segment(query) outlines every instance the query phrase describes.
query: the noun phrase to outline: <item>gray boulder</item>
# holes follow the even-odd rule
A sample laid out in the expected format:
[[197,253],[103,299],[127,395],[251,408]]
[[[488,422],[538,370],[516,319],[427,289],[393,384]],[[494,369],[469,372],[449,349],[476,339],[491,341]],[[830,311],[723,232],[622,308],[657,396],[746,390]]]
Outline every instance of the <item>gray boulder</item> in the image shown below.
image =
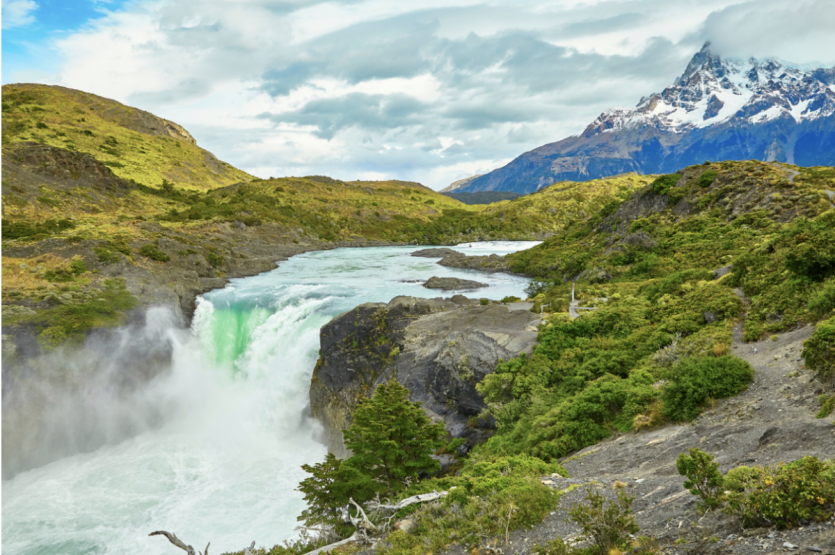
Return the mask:
[[488,284],[486,284],[474,281],[448,277],[444,278],[433,276],[426,281],[423,286],[428,289],[455,290],[470,289],[488,287]]
[[412,252],[411,256],[415,257],[436,258],[443,258],[449,255],[458,253],[458,252],[448,248],[429,248]]

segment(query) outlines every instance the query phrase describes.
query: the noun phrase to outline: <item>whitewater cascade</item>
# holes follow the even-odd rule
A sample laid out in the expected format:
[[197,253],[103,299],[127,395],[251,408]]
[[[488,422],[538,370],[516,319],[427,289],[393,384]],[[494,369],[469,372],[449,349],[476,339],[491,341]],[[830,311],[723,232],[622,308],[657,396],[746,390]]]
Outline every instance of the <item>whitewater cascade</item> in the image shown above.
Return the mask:
[[[410,257],[411,247],[343,249],[297,255],[269,273],[233,280],[227,287],[200,297],[190,330],[182,329],[165,309],[149,310],[144,329],[122,333],[120,342],[130,345],[150,337],[170,350],[170,369],[126,394],[104,384],[74,389],[74,402],[61,403],[61,392],[49,392],[55,400],[55,437],[73,433],[100,438],[100,445],[25,471],[3,482],[3,551],[12,554],[173,554],[177,550],[160,538],[148,538],[147,533],[160,529],[172,531],[185,541],[201,547],[211,540],[213,553],[242,549],[254,539],[259,546],[270,546],[295,536],[296,517],[304,508],[303,498],[294,488],[305,475],[300,465],[322,461],[327,450],[317,440],[318,424],[308,417],[308,387],[319,349],[319,329],[332,318],[365,302],[386,302],[399,294],[433,298],[439,294],[413,282],[433,276],[471,278],[491,285],[468,295],[498,299],[508,295],[521,296],[528,279],[502,274],[485,275],[436,265],[434,259]],[[536,244],[497,242],[458,246],[466,254],[508,253]],[[109,365],[117,374],[131,351],[115,349]],[[68,417],[81,407],[91,416],[79,421]],[[116,421],[131,423],[118,433],[111,430]]]

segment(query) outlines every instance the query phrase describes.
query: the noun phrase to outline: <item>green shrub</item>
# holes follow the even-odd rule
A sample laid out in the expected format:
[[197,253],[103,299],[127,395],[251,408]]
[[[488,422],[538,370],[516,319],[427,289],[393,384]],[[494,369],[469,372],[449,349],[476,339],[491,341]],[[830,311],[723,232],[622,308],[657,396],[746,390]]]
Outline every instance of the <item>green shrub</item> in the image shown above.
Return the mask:
[[699,177],[697,182],[700,187],[706,188],[710,187],[718,176],[718,172],[714,170],[705,170]]
[[80,258],[76,258],[71,261],[70,266],[70,270],[74,276],[79,276],[84,273],[88,271],[87,267],[84,261]]
[[802,354],[807,367],[817,372],[820,378],[826,382],[828,382],[835,378],[835,317],[828,320],[824,321],[818,323],[812,336],[804,342],[804,348]]
[[835,311],[835,280],[827,280],[821,289],[810,297],[807,306],[809,310],[818,316],[825,316],[834,311]]
[[479,304],[482,305],[488,305],[490,301],[486,298],[482,298],[480,299],[479,300]]
[[630,542],[630,535],[638,532],[639,528],[635,522],[631,507],[634,497],[626,494],[622,489],[617,491],[617,500],[607,500],[599,493],[588,487],[586,491],[586,504],[574,504],[569,511],[572,520],[581,527],[581,534],[591,544],[587,552],[593,555],[609,555],[613,549],[624,550]]
[[118,258],[113,251],[108,248],[104,247],[95,247],[91,250],[97,255],[99,262],[106,264],[118,263]]
[[831,394],[823,394],[818,397],[818,400],[821,407],[819,411],[816,416],[818,418],[825,418],[832,414],[835,409],[835,393]]
[[821,461],[814,457],[808,456],[788,464],[781,464],[776,468],[742,466],[731,470],[723,478],[712,456],[692,447],[689,456],[681,454],[677,462],[678,472],[688,478],[684,485],[692,493],[704,499],[707,506],[713,508],[724,506],[723,512],[741,517],[745,527],[775,526],[780,529],[798,526],[803,520],[823,522],[831,518],[835,509],[835,464],[831,461]]
[[770,525],[783,529],[799,526],[802,520],[824,522],[832,517],[835,504],[835,465],[830,461],[820,461],[815,457],[807,456],[797,461],[779,466],[775,469],[768,467],[747,468],[742,480],[738,480],[738,489],[729,495],[726,512],[740,516],[746,526],[752,527]]
[[211,266],[216,268],[221,267],[225,262],[225,258],[215,252],[210,251],[206,256],[207,261]]
[[48,125],[43,122],[37,122],[36,124],[36,128],[41,129],[48,129]]
[[149,243],[142,246],[139,251],[140,254],[154,260],[162,262],[166,262],[170,260],[170,256],[166,253],[158,249],[158,247],[151,243]]
[[19,239],[34,239],[45,238],[69,229],[74,229],[77,225],[72,221],[67,219],[55,220],[49,219],[39,223],[22,221],[4,221],[2,227],[2,240]]
[[665,387],[662,393],[663,411],[665,416],[673,421],[685,421],[694,419],[711,400],[733,396],[744,390],[753,378],[753,370],[747,362],[731,355],[725,355],[717,358],[709,357],[692,357],[684,359],[672,367],[670,374],[671,383]]
[[521,298],[514,296],[507,296],[503,298],[502,298],[500,302],[505,304],[518,302],[522,300]]
[[57,268],[53,270],[48,270],[44,272],[43,277],[48,281],[55,283],[65,283],[74,281],[75,275],[70,268]]
[[522,527],[531,527],[541,522],[544,517],[558,506],[560,493],[542,484],[539,476],[555,473],[568,477],[566,471],[557,464],[550,464],[534,457],[522,456],[487,458],[476,455],[464,464],[457,476],[446,476],[424,480],[413,485],[399,497],[444,490],[450,492],[442,501],[416,507],[410,516],[415,522],[415,528],[407,534],[396,532],[387,538],[393,545],[391,550],[382,552],[391,554],[443,552],[452,542],[474,547],[496,537],[504,538],[509,531]]
[[720,506],[723,489],[724,479],[719,470],[719,464],[715,462],[712,456],[696,448],[690,448],[689,455],[681,453],[676,461],[676,467],[680,475],[684,476],[688,479],[684,483],[684,488],[689,490],[691,494],[700,496],[707,508],[715,508]]
[[677,173],[660,176],[653,181],[651,185],[651,189],[655,194],[662,195],[667,194],[670,189],[674,187],[682,175]]

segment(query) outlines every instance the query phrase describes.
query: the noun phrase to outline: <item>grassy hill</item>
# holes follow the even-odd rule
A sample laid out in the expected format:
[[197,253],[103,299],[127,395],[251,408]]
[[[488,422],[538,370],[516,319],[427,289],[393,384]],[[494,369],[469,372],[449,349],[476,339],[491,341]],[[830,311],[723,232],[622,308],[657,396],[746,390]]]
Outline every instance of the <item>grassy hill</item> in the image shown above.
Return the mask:
[[412,238],[422,243],[447,244],[483,239],[523,240],[533,238],[543,239],[562,232],[575,226],[582,225],[599,211],[617,205],[629,196],[630,192],[647,185],[654,177],[635,174],[626,174],[619,176],[583,182],[559,182],[529,195],[487,205],[471,205],[470,210],[453,209],[444,211],[440,217],[419,229],[407,227],[405,232]]
[[90,154],[111,168],[118,177],[157,187],[164,179],[188,188],[207,189],[253,179],[250,175],[219,160],[211,153],[199,147],[189,133],[177,124],[132,107],[88,93],[63,87],[31,84],[17,84],[2,86],[2,125],[3,145],[32,141]]

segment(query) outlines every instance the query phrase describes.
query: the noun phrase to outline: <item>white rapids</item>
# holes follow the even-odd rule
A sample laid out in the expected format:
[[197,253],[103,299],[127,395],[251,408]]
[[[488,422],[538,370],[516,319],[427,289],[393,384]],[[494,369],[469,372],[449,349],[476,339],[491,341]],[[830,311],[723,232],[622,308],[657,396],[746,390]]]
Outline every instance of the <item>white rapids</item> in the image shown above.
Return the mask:
[[[297,517],[306,505],[295,486],[306,476],[299,466],[321,461],[327,451],[316,439],[319,425],[308,417],[308,387],[319,349],[319,329],[333,317],[365,302],[385,302],[398,295],[433,297],[440,295],[412,281],[434,276],[471,278],[491,285],[464,295],[497,299],[510,295],[521,296],[528,279],[504,274],[484,274],[438,266],[436,260],[408,256],[418,247],[391,247],[313,252],[294,257],[269,273],[233,280],[227,287],[202,296],[189,331],[175,328],[154,331],[156,337],[167,337],[173,348],[171,367],[130,397],[107,398],[107,391],[96,390],[89,403],[118,406],[120,412],[152,412],[156,418],[136,418],[145,424],[129,437],[111,441],[93,451],[71,455],[21,473],[2,483],[2,551],[11,555],[149,554],[170,555],[179,551],[163,538],[147,536],[154,530],[168,530],[201,550],[210,540],[213,554],[242,549],[253,541],[266,548],[296,536]],[[468,254],[508,253],[530,247],[537,243],[493,242],[454,247]],[[173,322],[172,318],[150,317],[146,327],[152,322]]]

